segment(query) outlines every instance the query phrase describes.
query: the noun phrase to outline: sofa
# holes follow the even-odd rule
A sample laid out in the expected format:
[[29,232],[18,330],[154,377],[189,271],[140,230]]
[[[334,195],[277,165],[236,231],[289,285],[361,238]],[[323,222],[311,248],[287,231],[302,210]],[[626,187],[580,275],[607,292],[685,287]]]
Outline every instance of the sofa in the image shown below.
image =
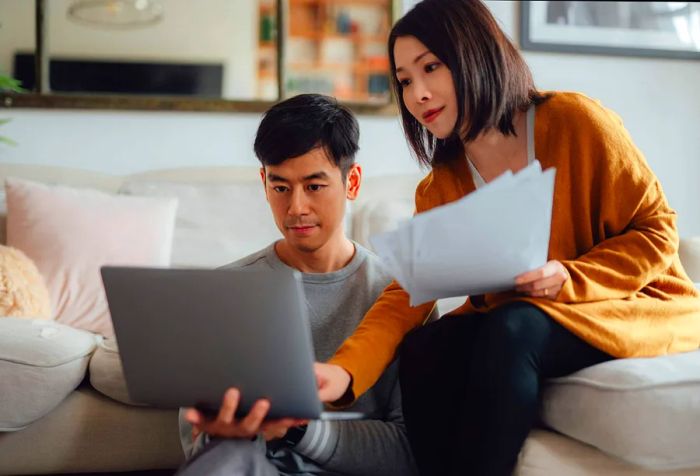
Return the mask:
[[[118,350],[108,331],[87,331],[63,315],[49,320],[25,316],[0,318],[0,475],[130,471],[175,468],[183,462],[176,411],[151,408],[131,402],[121,372]],[[526,440],[515,474],[519,476],[603,476],[700,475],[700,440],[696,434],[700,424],[700,351],[651,359],[628,359],[604,363],[546,384],[540,423]],[[0,176],[99,191],[116,196],[177,198],[177,204],[168,259],[170,266],[219,266],[261,248],[279,236],[265,202],[256,167],[206,167],[155,171],[125,176],[116,176],[85,170],[17,164],[0,164]],[[368,236],[394,227],[413,213],[413,193],[420,176],[365,177],[359,199],[348,206],[346,230],[355,241],[368,246]],[[459,297],[438,302],[442,314],[460,305]],[[0,242],[5,243],[4,211],[0,220]],[[686,268],[700,269],[694,261]],[[700,254],[685,253],[689,260]]]

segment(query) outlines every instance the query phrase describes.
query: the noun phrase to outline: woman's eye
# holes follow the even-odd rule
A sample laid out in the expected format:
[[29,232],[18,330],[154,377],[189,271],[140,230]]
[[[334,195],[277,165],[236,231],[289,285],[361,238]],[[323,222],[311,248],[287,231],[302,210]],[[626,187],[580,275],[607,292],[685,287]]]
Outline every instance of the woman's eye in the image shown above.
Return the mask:
[[401,79],[400,78],[399,83],[401,87],[406,87],[410,84],[410,80],[408,79]]
[[429,73],[437,69],[440,65],[441,64],[436,62],[434,63],[430,63],[425,66],[425,71]]

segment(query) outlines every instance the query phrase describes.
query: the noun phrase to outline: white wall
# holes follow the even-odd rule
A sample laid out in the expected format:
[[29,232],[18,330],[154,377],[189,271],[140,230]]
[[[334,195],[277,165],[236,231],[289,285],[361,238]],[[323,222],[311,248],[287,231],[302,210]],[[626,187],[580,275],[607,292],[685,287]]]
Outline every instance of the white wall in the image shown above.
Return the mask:
[[[10,136],[21,144],[16,148],[0,147],[0,162],[48,163],[120,173],[126,173],[155,168],[199,165],[256,164],[252,151],[252,139],[260,117],[256,114],[55,111],[23,110],[1,111],[0,116],[13,116],[13,122],[0,128],[0,135]],[[679,228],[682,236],[700,235],[700,132],[700,62],[548,53],[525,53],[538,85],[544,89],[577,90],[597,98],[620,114],[634,139],[661,180],[671,204],[679,213]],[[358,157],[368,175],[374,176],[392,173],[415,173],[417,169],[405,144],[397,117],[361,117],[361,150]],[[517,32],[517,2],[488,2],[505,29],[514,38]]]

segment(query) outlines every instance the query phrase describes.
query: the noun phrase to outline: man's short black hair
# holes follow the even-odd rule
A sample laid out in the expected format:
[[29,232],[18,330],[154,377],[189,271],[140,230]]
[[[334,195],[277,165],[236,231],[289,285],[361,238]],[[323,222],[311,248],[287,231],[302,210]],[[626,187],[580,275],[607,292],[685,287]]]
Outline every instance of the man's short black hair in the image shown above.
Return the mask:
[[254,145],[255,154],[263,165],[278,165],[286,160],[298,157],[318,147],[324,148],[328,159],[340,169],[344,181],[355,159],[355,155],[359,148],[359,126],[353,114],[345,107],[339,104],[335,98],[318,94],[301,94],[276,104],[266,112],[258,128]]

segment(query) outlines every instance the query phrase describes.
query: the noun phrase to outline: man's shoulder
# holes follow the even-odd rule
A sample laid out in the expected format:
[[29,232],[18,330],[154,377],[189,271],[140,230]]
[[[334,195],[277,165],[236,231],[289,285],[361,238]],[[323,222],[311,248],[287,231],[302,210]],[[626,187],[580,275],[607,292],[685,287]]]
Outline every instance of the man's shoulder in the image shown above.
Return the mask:
[[250,268],[254,269],[267,268],[271,268],[271,260],[270,262],[271,253],[274,253],[274,243],[260,250],[246,256],[221,267],[222,269],[241,268]]
[[361,253],[364,259],[363,271],[366,275],[369,282],[376,282],[384,287],[391,282],[392,278],[382,261],[381,258],[372,251],[357,243],[355,243],[357,253]]

